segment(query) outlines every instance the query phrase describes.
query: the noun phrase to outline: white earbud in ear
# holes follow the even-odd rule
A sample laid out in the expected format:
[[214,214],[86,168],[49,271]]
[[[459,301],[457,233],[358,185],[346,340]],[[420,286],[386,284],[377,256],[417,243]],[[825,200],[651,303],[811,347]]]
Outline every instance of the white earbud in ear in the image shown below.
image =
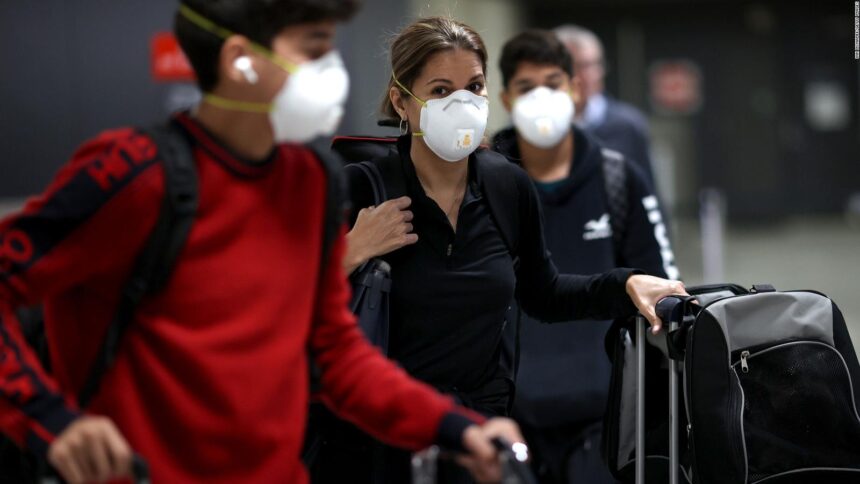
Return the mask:
[[259,79],[258,75],[254,69],[252,65],[251,60],[248,56],[242,56],[237,58],[234,62],[234,67],[241,72],[247,81],[251,84],[256,84]]

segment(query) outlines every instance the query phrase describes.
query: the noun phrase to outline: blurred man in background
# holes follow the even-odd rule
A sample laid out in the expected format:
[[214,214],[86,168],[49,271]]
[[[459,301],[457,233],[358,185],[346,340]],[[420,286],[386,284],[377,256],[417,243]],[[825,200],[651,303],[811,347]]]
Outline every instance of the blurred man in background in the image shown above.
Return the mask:
[[641,112],[633,106],[608,96],[604,91],[604,80],[606,73],[603,44],[593,32],[576,25],[568,24],[555,28],[554,32],[569,50],[575,62],[574,69],[577,77],[581,80],[583,108],[576,114],[576,122],[601,140],[605,146],[621,153],[628,159],[638,164],[646,175],[649,182],[654,185],[649,147],[650,149],[647,121]]

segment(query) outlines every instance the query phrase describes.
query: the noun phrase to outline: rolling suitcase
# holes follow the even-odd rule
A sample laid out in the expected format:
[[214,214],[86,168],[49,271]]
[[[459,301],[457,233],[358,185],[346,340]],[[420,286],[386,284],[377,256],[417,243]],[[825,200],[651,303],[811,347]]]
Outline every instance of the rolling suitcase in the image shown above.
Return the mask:
[[[648,323],[641,315],[633,320],[617,320],[606,336],[607,351],[613,363],[609,397],[605,414],[602,453],[610,471],[617,480],[624,483],[663,484],[672,481],[670,469],[675,469],[680,482],[692,482],[684,451],[687,447],[687,418],[679,388],[679,363],[669,357],[669,349],[666,333],[675,330],[683,320],[672,312],[682,309],[677,298],[668,298],[658,303],[657,314],[664,322],[664,330],[656,336],[648,332]],[[687,289],[702,302],[747,293],[742,287],[734,285],[712,285]]]
[[[658,303],[657,313],[667,327],[660,337],[646,337],[646,322],[639,316],[636,326],[636,396],[635,483],[656,482],[710,484],[860,483],[860,416],[856,407],[860,397],[860,366],[839,307],[824,295],[813,291],[778,292],[770,285],[761,285],[733,295],[735,285],[723,292],[697,293],[697,287],[689,290],[695,297],[670,297]],[[644,355],[653,344],[659,347],[669,372],[668,431],[654,433],[668,441],[668,478],[656,481],[646,471],[649,450],[645,406],[656,389],[644,380],[649,368]]]

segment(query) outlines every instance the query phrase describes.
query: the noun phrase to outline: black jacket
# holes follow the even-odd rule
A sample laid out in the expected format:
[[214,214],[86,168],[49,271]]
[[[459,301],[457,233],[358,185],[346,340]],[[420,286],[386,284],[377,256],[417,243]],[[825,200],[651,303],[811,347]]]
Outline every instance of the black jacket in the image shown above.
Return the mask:
[[[580,129],[574,128],[574,152],[570,175],[550,191],[538,190],[544,217],[543,233],[554,262],[561,272],[584,273],[599,273],[621,266],[639,267],[649,274],[661,277],[678,276],[674,260],[652,189],[638,166],[627,162],[628,210],[624,234],[617,252],[613,242],[600,142]],[[522,326],[520,361],[515,415],[529,425],[541,427],[569,424],[577,425],[599,420],[603,414],[608,387],[610,364],[604,350],[603,340],[610,322],[593,320],[561,325],[542,325],[527,317]],[[518,165],[520,157],[515,130],[511,128],[499,132],[494,139],[493,147]]]
[[641,169],[647,181],[654,185],[652,163],[649,151],[649,144],[648,125],[646,119],[639,110],[633,106],[606,95],[607,107],[605,117],[599,125],[585,127],[586,131],[592,134],[605,146],[621,153]]
[[[486,388],[505,376],[499,362],[505,313],[514,295],[526,312],[546,321],[613,317],[632,314],[635,309],[625,293],[625,281],[634,270],[618,269],[602,274],[587,276],[560,274],[550,259],[543,237],[542,218],[538,195],[526,173],[496,153],[480,149],[470,157],[469,194],[463,204],[456,234],[447,223],[443,211],[424,192],[417,178],[410,156],[411,136],[398,139],[397,152],[373,162],[391,169],[405,180],[406,194],[412,198],[413,223],[420,242],[383,256],[392,269],[390,356],[415,376],[445,391],[486,397]],[[369,182],[362,171],[346,169],[346,176],[354,213],[374,203]],[[498,180],[506,180],[518,202],[519,214],[506,214],[489,204],[488,190],[500,190]],[[510,250],[504,248],[505,264],[500,264],[499,252],[502,228],[511,225],[516,218],[516,240]],[[511,292],[505,282],[512,275],[516,290]],[[493,404],[487,413],[501,413],[504,409]],[[481,402],[473,402],[476,409],[483,410]]]

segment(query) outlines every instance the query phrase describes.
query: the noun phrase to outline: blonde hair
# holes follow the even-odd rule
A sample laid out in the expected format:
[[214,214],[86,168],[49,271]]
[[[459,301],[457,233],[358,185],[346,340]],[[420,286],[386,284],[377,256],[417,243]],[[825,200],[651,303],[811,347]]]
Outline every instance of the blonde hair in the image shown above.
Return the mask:
[[392,41],[390,51],[392,74],[382,100],[380,112],[384,118],[398,120],[399,116],[394,107],[389,95],[390,89],[397,86],[394,77],[404,86],[411,90],[414,82],[420,75],[429,57],[438,52],[458,48],[475,52],[481,61],[482,69],[486,72],[487,53],[483,40],[472,27],[448,17],[426,17],[418,20],[403,29]]

